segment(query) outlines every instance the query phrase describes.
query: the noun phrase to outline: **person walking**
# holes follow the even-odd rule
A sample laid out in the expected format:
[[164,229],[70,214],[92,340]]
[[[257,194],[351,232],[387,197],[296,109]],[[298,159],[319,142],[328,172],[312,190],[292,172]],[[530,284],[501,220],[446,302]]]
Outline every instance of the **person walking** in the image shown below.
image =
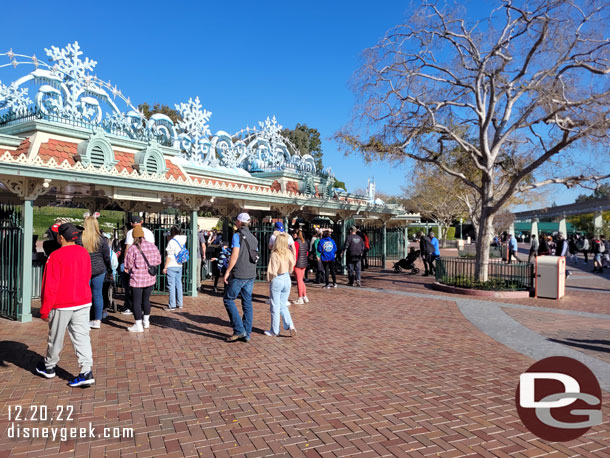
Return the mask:
[[270,294],[271,298],[270,305],[271,324],[269,330],[264,332],[265,335],[274,337],[280,335],[280,316],[282,319],[284,329],[290,332],[291,337],[296,335],[296,329],[292,321],[290,313],[287,304],[291,286],[290,273],[295,267],[295,259],[293,254],[289,247],[288,238],[290,237],[284,233],[280,233],[276,238],[267,270],[267,279],[270,283]]
[[420,248],[420,254],[422,261],[424,265],[424,272],[423,277],[431,275],[431,267],[429,261],[430,257],[429,255],[430,241],[429,237],[425,235],[421,230],[418,233]]
[[347,236],[343,251],[346,253],[347,266],[348,270],[348,285],[353,286],[355,281],[356,286],[361,287],[361,263],[364,250],[364,242],[361,237],[357,233],[357,227],[353,226],[350,229],[350,234]]
[[144,230],[140,225],[133,228],[133,244],[128,248],[125,261],[125,270],[129,275],[131,292],[132,290],[133,310],[135,324],[127,329],[131,332],[142,332],[150,326],[149,321],[151,311],[150,298],[153,288],[156,282],[156,271],[155,266],[159,266],[162,261],[158,248],[152,243],[146,240]]
[[591,251],[594,257],[594,268],[592,272],[596,272],[603,273],[602,256],[605,251],[605,246],[600,240],[599,236],[595,235],[592,240],[591,245]]
[[549,255],[550,255],[550,248],[548,244],[547,237],[543,234],[540,238],[539,242],[538,255],[538,256]]
[[517,255],[518,251],[518,246],[517,241],[514,235],[509,233],[508,238],[508,260],[507,260],[509,264],[511,263],[513,258],[518,262],[522,262],[521,261]]
[[568,241],[568,245],[569,261],[575,264],[578,264],[577,256],[578,248],[577,250],[576,240],[574,235],[570,236],[570,237]]
[[428,246],[428,262],[430,271],[430,275],[435,275],[436,270],[435,261],[440,257],[440,253],[439,242],[435,235],[434,231],[429,231],[428,238],[429,239]]
[[568,251],[568,243],[563,234],[563,233],[559,232],[557,236],[557,243],[555,252],[555,256],[560,256],[564,257],[567,255]]
[[177,226],[173,226],[168,235],[169,240],[166,249],[166,253],[165,264],[162,272],[167,276],[167,283],[169,291],[169,299],[168,310],[174,310],[177,308],[181,309],[183,306],[183,287],[182,283],[183,259],[180,257],[184,251],[187,239],[185,235],[181,235],[181,229]]
[[531,241],[529,253],[528,258],[528,263],[530,263],[532,257],[536,258],[538,253],[539,245],[540,245],[537,237],[536,234],[532,234],[531,237]]
[[[237,230],[233,235],[231,246],[231,257],[224,278],[225,288],[223,301],[233,329],[233,334],[225,339],[228,343],[240,340],[248,343],[251,337],[253,316],[252,301],[252,293],[258,259],[258,242],[255,236],[249,231],[250,216],[246,213],[242,213],[237,216],[236,223]],[[243,317],[240,316],[234,301],[241,295],[242,303]]]
[[330,276],[332,276],[333,282],[333,287],[337,288],[336,279],[336,275],[334,266],[336,255],[337,247],[334,241],[330,236],[331,232],[327,230],[323,233],[323,237],[318,244],[318,251],[320,255],[321,262],[324,269],[325,279],[325,288],[330,288]]
[[584,261],[585,265],[588,264],[588,256],[590,249],[590,243],[587,235],[583,235],[582,238],[582,244],[580,248],[580,250],[584,257]]
[[106,276],[112,274],[112,268],[109,247],[105,237],[100,233],[98,222],[96,216],[86,216],[84,223],[84,230],[82,233],[82,244],[89,254],[91,262],[91,275],[90,284],[92,293],[93,317],[89,324],[91,329],[99,329],[101,324],[102,316],[104,305],[103,287]]
[[309,242],[305,240],[302,230],[298,230],[296,234],[297,237],[295,241],[295,250],[297,254],[296,264],[294,268],[295,275],[297,282],[298,299],[292,303],[300,305],[310,302],[309,301],[306,290],[306,285],[304,281],[304,277],[308,266]]
[[59,225],[57,239],[61,246],[50,255],[44,270],[40,313],[41,319],[49,323],[47,355],[36,367],[36,372],[47,379],[55,377],[55,368],[60,359],[60,354],[63,348],[66,328],[76,353],[80,369],[80,374],[68,384],[73,387],[94,385],[95,381],[92,370],[93,362],[89,322],[91,302],[91,257],[85,248],[76,244],[80,231],[69,222]]

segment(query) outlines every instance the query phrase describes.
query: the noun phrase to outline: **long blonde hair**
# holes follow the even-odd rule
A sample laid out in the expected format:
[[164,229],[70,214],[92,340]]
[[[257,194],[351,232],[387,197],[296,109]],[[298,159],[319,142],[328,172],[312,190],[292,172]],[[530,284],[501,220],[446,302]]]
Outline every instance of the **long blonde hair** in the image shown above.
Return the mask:
[[284,232],[278,234],[275,240],[273,251],[277,253],[281,258],[286,258],[289,254],[288,235]]
[[96,217],[91,216],[85,217],[84,226],[84,230],[82,234],[82,242],[84,247],[89,253],[93,253],[97,251],[99,246],[101,235],[99,228],[98,222]]

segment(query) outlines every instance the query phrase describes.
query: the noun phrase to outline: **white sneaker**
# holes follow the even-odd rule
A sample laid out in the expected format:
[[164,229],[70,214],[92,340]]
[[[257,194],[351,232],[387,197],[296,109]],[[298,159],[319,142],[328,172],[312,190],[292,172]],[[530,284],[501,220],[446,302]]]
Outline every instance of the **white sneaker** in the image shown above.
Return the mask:
[[288,300],[286,304],[287,307],[291,305],[291,302]]
[[302,298],[304,302],[305,303],[309,303],[309,300],[307,296],[303,296],[303,298]]
[[290,329],[290,336],[292,337],[296,337],[297,333],[297,331],[295,327],[293,325]]
[[90,329],[99,329],[101,326],[101,322],[98,320],[92,320],[89,325]]
[[277,335],[271,331],[267,330],[265,332],[264,330],[264,335],[271,337],[277,337]]
[[300,305],[304,304],[304,301],[302,297],[300,297],[295,301],[293,301],[293,304]]
[[120,313],[124,315],[133,315],[133,312],[129,309],[127,309],[121,312]]
[[149,319],[150,315],[144,315],[142,324],[144,329],[148,329],[150,326],[150,324]]
[[144,332],[143,326],[142,324],[142,320],[136,320],[134,325],[128,328],[127,328],[129,332]]

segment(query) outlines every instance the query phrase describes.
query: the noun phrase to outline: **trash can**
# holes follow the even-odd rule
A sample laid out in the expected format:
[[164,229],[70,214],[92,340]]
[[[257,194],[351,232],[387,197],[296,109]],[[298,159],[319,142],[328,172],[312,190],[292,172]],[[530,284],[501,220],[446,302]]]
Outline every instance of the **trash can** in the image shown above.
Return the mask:
[[566,262],[565,257],[551,256],[537,256],[535,266],[535,297],[559,299],[565,295]]

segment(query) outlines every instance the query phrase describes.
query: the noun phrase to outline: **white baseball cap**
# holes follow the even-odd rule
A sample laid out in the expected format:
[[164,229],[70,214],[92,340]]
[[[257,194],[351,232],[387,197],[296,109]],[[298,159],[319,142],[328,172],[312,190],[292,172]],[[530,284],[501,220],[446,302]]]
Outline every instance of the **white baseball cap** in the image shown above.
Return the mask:
[[248,223],[250,221],[250,217],[248,213],[241,213],[237,216],[236,220],[244,223]]

